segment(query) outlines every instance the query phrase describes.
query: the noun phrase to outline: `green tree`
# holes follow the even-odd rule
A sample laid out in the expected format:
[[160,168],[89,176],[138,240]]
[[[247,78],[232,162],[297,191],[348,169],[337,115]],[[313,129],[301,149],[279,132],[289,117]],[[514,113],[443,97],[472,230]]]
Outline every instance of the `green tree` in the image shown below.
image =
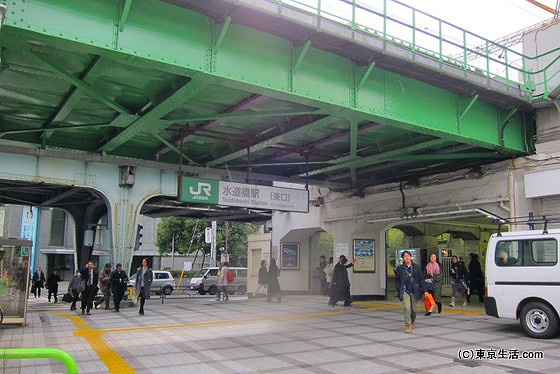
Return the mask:
[[[174,247],[174,254],[190,254],[195,252],[199,249],[203,249],[208,256],[210,252],[210,245],[203,242],[205,237],[204,232],[206,227],[211,227],[210,221],[189,218],[175,217],[164,217],[158,226],[156,244],[161,255],[171,254]],[[242,223],[228,222],[218,222],[217,229],[216,247],[219,255],[221,247],[230,255],[230,265],[235,266],[247,266],[247,236],[251,234],[255,234],[259,232],[261,226]]]

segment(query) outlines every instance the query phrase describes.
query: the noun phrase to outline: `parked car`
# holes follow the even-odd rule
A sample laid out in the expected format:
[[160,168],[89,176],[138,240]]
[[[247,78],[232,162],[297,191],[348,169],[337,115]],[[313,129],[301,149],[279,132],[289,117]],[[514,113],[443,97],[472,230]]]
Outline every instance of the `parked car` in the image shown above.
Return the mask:
[[[218,285],[217,285],[219,269],[218,267],[208,267],[200,270],[190,279],[189,288],[192,291],[196,291],[203,296],[207,293],[214,296],[217,292]],[[241,267],[230,267],[229,269],[234,273],[235,277],[234,281],[228,285],[228,293],[233,294],[236,292],[241,295],[245,294],[247,290],[247,268]]]
[[[153,280],[150,291],[158,295],[162,294],[169,295],[176,289],[176,285],[175,280],[169,271],[153,270]],[[136,281],[136,273],[129,278],[128,287],[135,287]]]

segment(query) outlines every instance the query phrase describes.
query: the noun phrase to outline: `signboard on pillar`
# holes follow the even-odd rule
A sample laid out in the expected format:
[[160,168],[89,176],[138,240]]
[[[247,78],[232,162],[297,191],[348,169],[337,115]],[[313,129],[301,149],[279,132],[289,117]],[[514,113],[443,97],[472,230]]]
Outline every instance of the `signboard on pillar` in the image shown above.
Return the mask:
[[266,210],[272,210],[296,212],[302,212],[307,213],[309,210],[309,192],[306,190],[247,184],[186,177],[182,177],[181,189],[179,191],[179,200],[183,202],[216,205],[234,206]]
[[206,227],[205,230],[205,243],[208,244],[212,243],[212,228],[210,227]]

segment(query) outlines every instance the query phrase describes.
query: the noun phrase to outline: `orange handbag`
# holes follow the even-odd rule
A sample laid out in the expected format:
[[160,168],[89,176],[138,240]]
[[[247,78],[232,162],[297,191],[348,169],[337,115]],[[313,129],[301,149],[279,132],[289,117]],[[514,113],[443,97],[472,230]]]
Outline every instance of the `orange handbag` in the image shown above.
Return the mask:
[[428,293],[425,297],[424,301],[426,312],[431,312],[433,307],[437,306],[436,305],[436,303],[434,299],[432,294]]

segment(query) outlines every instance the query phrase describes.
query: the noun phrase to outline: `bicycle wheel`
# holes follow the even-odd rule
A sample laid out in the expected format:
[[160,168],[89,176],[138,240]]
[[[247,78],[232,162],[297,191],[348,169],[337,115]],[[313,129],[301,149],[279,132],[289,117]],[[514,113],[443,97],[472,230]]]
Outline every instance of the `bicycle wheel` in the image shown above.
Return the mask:
[[2,324],[3,320],[3,311],[1,307],[0,308],[0,324]]

